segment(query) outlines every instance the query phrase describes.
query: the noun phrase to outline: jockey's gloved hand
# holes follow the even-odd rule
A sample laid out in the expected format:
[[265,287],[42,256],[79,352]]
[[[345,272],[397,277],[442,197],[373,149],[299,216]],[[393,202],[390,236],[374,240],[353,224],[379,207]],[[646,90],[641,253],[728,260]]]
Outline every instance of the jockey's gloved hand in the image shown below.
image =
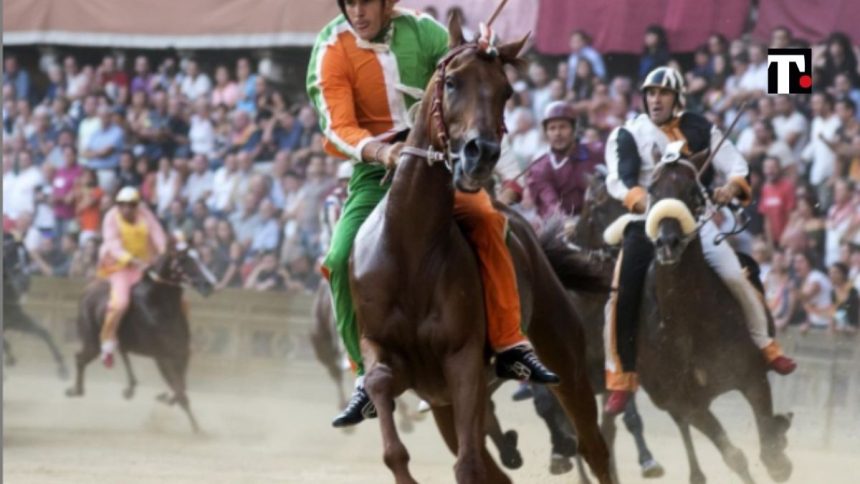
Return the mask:
[[398,163],[400,158],[400,154],[405,145],[403,142],[397,142],[386,146],[381,150],[379,162],[383,164],[387,170],[393,171]]
[[718,205],[727,205],[732,202],[733,199],[740,195],[740,190],[735,183],[730,182],[714,190],[713,197],[714,202]]

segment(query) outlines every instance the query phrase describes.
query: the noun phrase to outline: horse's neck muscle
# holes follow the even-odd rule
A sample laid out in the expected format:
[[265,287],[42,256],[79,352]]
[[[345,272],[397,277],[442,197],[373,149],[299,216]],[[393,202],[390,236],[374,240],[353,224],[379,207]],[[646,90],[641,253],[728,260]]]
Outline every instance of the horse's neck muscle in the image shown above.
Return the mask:
[[[673,266],[664,266],[656,265],[656,289],[661,315],[670,327],[672,323],[665,318],[672,320],[680,318],[672,316],[677,311],[683,312],[689,310],[692,297],[696,307],[705,308],[709,303],[706,299],[711,298],[718,294],[722,294],[719,287],[711,282],[720,282],[719,277],[709,265],[705,258],[701,242],[697,237],[686,247],[679,263]],[[683,325],[683,320],[677,322]]]
[[[433,243],[436,236],[448,232],[453,216],[453,202],[454,196],[451,175],[441,163],[429,165],[425,159],[413,156],[404,156],[397,168],[389,194],[389,198],[385,212],[389,234],[397,233],[407,241],[409,246],[420,246],[417,242]],[[434,145],[434,129],[427,123],[430,101],[425,100],[405,145],[425,150]],[[400,231],[391,231],[395,227],[399,227]]]

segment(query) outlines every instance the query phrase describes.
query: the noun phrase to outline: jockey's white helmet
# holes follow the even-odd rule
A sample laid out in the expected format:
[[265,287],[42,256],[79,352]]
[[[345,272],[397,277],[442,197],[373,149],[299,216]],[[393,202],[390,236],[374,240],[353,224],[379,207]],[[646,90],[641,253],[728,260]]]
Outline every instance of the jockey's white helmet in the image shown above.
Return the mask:
[[121,189],[117,194],[115,199],[116,203],[136,203],[140,201],[140,196],[138,191],[135,187],[127,186]]

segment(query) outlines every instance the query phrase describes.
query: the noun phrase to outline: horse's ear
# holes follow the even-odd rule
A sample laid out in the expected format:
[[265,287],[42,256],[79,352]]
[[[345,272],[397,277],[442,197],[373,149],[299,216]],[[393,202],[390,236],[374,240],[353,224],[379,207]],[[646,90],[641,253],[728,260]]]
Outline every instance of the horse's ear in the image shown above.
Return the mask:
[[448,29],[449,35],[449,49],[456,48],[464,43],[464,39],[463,35],[462,28],[460,21],[457,15],[451,15],[449,19]]
[[652,146],[652,158],[654,163],[659,163],[662,158],[662,153],[657,143],[655,142]]
[[690,156],[690,162],[695,166],[700,169],[701,169],[705,162],[708,158],[710,154],[710,148],[705,148],[697,152]]
[[166,252],[171,255],[175,253],[176,251],[176,240],[173,236],[169,236],[167,241],[166,248]]
[[503,62],[510,63],[515,62],[520,53],[528,40],[530,33],[528,33],[520,39],[520,40],[505,44],[498,47],[499,54]]

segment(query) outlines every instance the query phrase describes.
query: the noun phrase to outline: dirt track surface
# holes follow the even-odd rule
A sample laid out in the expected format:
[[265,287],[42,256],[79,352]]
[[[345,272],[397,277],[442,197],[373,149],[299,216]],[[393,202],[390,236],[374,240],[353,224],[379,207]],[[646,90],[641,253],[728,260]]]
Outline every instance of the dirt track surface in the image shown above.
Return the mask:
[[[349,435],[328,426],[336,410],[333,386],[321,369],[310,362],[292,363],[286,372],[220,370],[193,368],[190,383],[192,404],[204,433],[195,437],[178,407],[167,407],[154,399],[165,389],[150,360],[133,358],[141,384],[131,402],[123,399],[124,374],[121,367],[108,371],[93,363],[89,369],[85,397],[70,400],[63,393],[72,382],[58,380],[47,365],[23,361],[6,371],[3,401],[3,482],[8,484],[77,483],[83,484],[262,483],[386,483],[394,481],[381,459],[381,439],[377,421],[366,422]],[[548,472],[549,438],[542,421],[535,416],[532,402],[513,403],[509,397],[515,386],[507,384],[495,396],[503,426],[520,432],[520,449],[526,462],[522,469],[508,472],[515,482],[545,484],[579,482],[575,473],[554,477]],[[681,440],[667,415],[653,409],[646,397],[639,396],[650,449],[668,472],[662,480],[646,481],[639,476],[634,446],[621,421],[617,448],[621,478],[624,483],[650,482],[687,483],[688,470]],[[822,449],[818,438],[799,435],[794,428],[789,434],[789,455],[796,469],[790,483],[857,484],[860,449]],[[416,423],[414,432],[402,435],[410,452],[412,473],[420,483],[453,483],[453,458],[442,444],[430,417]],[[746,454],[757,482],[771,482],[757,458],[756,436],[750,414],[729,397],[730,418],[725,424],[731,438]],[[712,484],[741,482],[727,470],[713,446],[699,434],[694,434],[702,467]]]

